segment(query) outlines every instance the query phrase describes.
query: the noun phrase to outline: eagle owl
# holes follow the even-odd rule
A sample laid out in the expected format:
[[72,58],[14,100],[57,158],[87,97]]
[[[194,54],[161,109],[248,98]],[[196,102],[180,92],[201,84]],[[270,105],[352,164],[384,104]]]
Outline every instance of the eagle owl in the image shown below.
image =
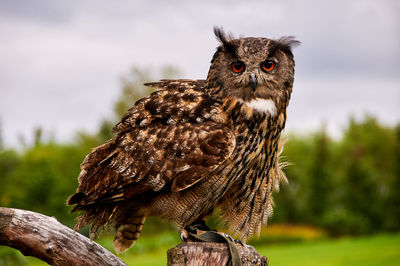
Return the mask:
[[114,128],[115,137],[110,141],[94,149],[82,162],[77,191],[66,202],[84,213],[78,218],[77,229],[91,223],[91,236],[106,225],[113,225],[117,231],[114,241],[115,250],[120,253],[132,246],[138,238],[147,216],[156,216],[172,220],[180,229],[198,222],[210,215],[217,206],[223,220],[232,234],[239,235],[244,242],[253,234],[259,232],[261,227],[272,213],[272,191],[278,187],[279,181],[285,179],[278,157],[280,135],[285,125],[287,108],[294,79],[294,61],[291,49],[299,43],[291,37],[285,37],[275,40],[264,38],[236,38],[227,34],[220,28],[215,28],[214,32],[220,43],[211,61],[211,65],[206,80],[165,80],[146,84],[158,90],[137,102]]

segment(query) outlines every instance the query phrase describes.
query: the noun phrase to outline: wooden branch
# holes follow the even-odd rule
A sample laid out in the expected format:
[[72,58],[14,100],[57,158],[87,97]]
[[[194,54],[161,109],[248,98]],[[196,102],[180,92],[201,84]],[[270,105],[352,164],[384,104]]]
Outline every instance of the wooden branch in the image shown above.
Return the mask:
[[[169,250],[167,254],[168,266],[180,266],[185,265],[189,266],[200,265],[228,265],[230,262],[230,253],[227,244],[221,243],[199,242],[186,242],[176,246],[176,247]],[[253,247],[249,246],[244,247],[238,244],[237,245],[240,258],[243,266],[259,265],[268,266],[268,259],[257,252]]]
[[82,235],[61,224],[54,218],[30,211],[0,207],[0,245],[6,245],[20,250],[24,255],[36,257],[52,265],[127,265],[123,261],[101,246]]

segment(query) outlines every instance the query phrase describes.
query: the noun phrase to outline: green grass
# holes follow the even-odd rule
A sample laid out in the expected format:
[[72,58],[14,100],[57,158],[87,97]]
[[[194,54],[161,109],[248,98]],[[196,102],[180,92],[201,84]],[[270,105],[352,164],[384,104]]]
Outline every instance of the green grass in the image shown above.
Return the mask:
[[[314,241],[307,241],[285,244],[263,245],[257,245],[256,248],[262,254],[268,257],[271,266],[288,265],[305,265],[309,266],[316,265],[344,265],[361,265],[365,266],[376,265],[383,265],[387,266],[394,265],[400,265],[400,233],[394,234],[386,234],[355,238],[330,239]],[[166,246],[164,244],[162,248],[152,248],[143,253],[135,251],[136,246],[128,253],[121,255],[121,259],[131,265],[166,265],[166,251],[174,245]],[[28,265],[47,265],[38,260],[30,257],[27,259],[22,257]],[[3,253],[0,252],[0,266],[1,264],[1,257]],[[155,238],[150,242],[156,242]],[[13,264],[3,264],[7,266]],[[19,262],[18,265],[23,265]]]
[[260,253],[268,257],[271,266],[288,265],[322,265],[326,266],[333,265],[361,265],[365,266],[374,265],[400,265],[400,233],[390,235],[378,235],[370,237],[352,238],[347,238],[332,240],[327,240],[314,242],[269,246],[256,247]]

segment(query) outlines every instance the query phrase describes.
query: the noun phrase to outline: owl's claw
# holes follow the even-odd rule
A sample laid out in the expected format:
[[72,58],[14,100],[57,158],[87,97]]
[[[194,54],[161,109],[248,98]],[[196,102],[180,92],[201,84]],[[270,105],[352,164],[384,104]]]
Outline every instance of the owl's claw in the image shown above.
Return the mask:
[[[213,234],[217,234],[234,243],[237,244],[241,245],[243,247],[250,247],[254,249],[254,248],[244,243],[239,239],[235,239],[230,235],[226,233],[222,232],[218,232],[215,230],[211,229],[207,226],[206,225],[204,221],[198,221],[197,223],[187,226],[183,229],[181,229],[180,234],[180,238],[183,242],[202,241],[208,241],[213,242],[209,240],[206,240],[202,237],[200,236],[208,232],[212,232]],[[216,241],[215,237],[211,237],[214,238]]]
[[247,245],[243,243],[240,239],[234,239],[235,244],[239,244],[244,247],[248,246]]
[[180,237],[183,242],[204,242],[221,243],[225,243],[228,245],[228,249],[231,256],[232,264],[235,265],[240,265],[240,259],[237,244],[239,244],[244,247],[247,246],[239,239],[235,239],[228,234],[221,232],[217,232],[216,230],[212,230],[206,226],[204,220],[202,222],[188,226],[180,231]]
[[236,243],[236,239],[235,239],[231,236],[228,234],[222,232],[218,232],[218,233],[228,239],[232,242]]
[[254,249],[252,246],[247,245],[242,241],[239,239],[235,239],[231,236],[230,235],[225,233],[219,232],[219,234],[221,234],[223,236],[236,244],[238,244],[242,246],[243,247],[250,247]]
[[197,221],[197,222],[185,227],[186,228],[181,229],[180,234],[180,238],[183,242],[187,242],[198,241],[197,239],[196,241],[196,236],[199,236],[207,232],[213,231],[216,232],[215,230],[211,229],[207,226],[206,225],[204,220],[199,220],[201,221]]
[[185,229],[181,229],[180,234],[180,238],[182,242],[186,242],[188,241],[189,235],[188,231]]

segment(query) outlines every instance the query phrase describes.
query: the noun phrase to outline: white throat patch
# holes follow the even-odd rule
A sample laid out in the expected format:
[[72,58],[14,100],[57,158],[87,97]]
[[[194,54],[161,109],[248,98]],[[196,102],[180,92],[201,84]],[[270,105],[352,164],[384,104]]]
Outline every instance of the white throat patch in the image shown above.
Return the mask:
[[248,102],[244,102],[247,106],[256,110],[260,112],[268,113],[272,116],[276,116],[277,114],[277,109],[275,104],[273,100],[269,99],[265,99],[257,98]]

